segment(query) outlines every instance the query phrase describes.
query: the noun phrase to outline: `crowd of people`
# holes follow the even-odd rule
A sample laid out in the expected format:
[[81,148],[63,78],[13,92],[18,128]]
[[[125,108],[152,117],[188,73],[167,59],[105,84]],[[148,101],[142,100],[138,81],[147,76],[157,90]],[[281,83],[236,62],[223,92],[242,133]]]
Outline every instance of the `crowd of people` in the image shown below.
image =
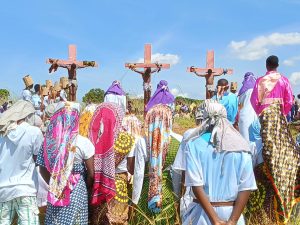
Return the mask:
[[82,110],[79,103],[67,101],[67,86],[57,83],[43,88],[26,79],[26,87],[22,94],[22,98],[2,113],[0,117],[0,224],[12,224],[13,220],[18,216],[18,224],[40,224],[39,207],[47,207],[44,223],[48,225],[61,224],[150,224],[149,218],[155,220],[157,224],[210,225],[242,225],[252,220],[257,224],[286,224],[295,214],[294,209],[300,200],[300,153],[288,127],[289,113],[296,119],[297,105],[288,79],[276,70],[280,63],[277,56],[269,56],[266,61],[266,74],[258,79],[251,71],[245,74],[242,86],[238,92],[236,84],[230,86],[226,79],[221,79],[217,82],[215,95],[211,99],[207,99],[198,107],[178,107],[177,110],[194,110],[196,127],[188,130],[182,136],[172,131],[174,113],[176,109],[174,96],[170,93],[167,81],[160,81],[155,92],[145,107],[145,117],[142,122],[134,113],[119,82],[115,80],[105,93],[104,103],[98,104],[90,103]]

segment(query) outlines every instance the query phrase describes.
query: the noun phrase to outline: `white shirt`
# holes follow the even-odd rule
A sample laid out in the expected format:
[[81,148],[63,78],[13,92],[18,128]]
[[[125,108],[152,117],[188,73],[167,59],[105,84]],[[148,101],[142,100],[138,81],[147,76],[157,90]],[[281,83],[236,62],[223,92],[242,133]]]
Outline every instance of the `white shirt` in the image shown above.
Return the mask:
[[[188,130],[184,133],[184,134],[177,153],[172,167],[173,173],[172,179],[174,192],[178,195],[179,195],[181,189],[182,173],[183,172],[185,171],[186,167],[186,156],[185,151],[187,142],[186,141],[189,136],[197,128],[193,128]],[[183,196],[181,197],[180,202],[180,216],[183,216],[187,210],[190,203],[194,201],[191,195],[191,187],[186,187],[186,190]]]
[[22,93],[22,98],[23,100],[32,102],[32,94],[30,90],[24,89]]
[[95,148],[91,141],[87,138],[80,135],[77,135],[77,136],[73,143],[73,146],[76,146],[75,158],[74,163],[82,163],[84,159],[85,161],[95,155]]
[[[76,148],[74,163],[82,163],[83,161],[88,159],[92,157],[95,153],[95,148],[91,141],[87,138],[80,135],[77,135],[77,136],[73,142],[72,145],[77,147]],[[39,183],[37,196],[38,198],[38,204],[39,206],[43,206],[47,205],[48,186],[46,182],[45,182],[40,174],[39,173],[38,182]]]
[[33,159],[33,155],[37,155],[43,141],[43,136],[41,131],[36,127],[32,126],[25,122],[23,122],[14,130],[10,131],[8,135],[0,138],[0,202],[6,202],[18,197],[29,196],[36,196],[37,192],[37,172],[35,168],[35,163]]
[[184,171],[186,167],[185,157],[185,153],[186,141],[185,141],[188,137],[196,128],[194,128],[187,130],[183,135],[183,137],[179,146],[178,152],[177,153],[173,164],[172,169],[177,170],[179,170]]
[[135,145],[134,145],[129,153],[119,164],[116,168],[115,173],[123,173],[128,171],[127,166],[127,158],[130,157],[134,157],[135,147]]
[[134,175],[133,185],[132,198],[132,202],[137,205],[140,198],[140,197],[142,189],[144,177],[145,164],[148,159],[146,143],[145,138],[141,137],[139,138],[138,138],[136,142],[134,154],[135,158]]

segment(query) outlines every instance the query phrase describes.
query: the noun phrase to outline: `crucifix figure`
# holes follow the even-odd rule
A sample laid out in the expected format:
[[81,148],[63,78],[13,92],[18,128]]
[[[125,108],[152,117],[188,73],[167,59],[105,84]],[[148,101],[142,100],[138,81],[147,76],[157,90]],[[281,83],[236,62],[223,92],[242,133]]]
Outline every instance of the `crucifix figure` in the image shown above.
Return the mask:
[[[146,106],[149,101],[150,100],[152,87],[151,86],[151,74],[158,72],[163,68],[166,69],[170,68],[170,64],[162,64],[157,62],[152,64],[151,59],[151,44],[145,44],[144,51],[144,63],[127,63],[126,62],[125,67],[130,69],[133,71],[138,73],[142,75],[143,80],[144,98],[144,111],[146,108]],[[136,69],[140,67],[140,70]]]
[[211,50],[207,52],[206,67],[207,68],[196,68],[192,66],[187,69],[188,72],[192,72],[196,74],[197,76],[201,77],[205,77],[206,81],[206,99],[209,99],[213,97],[215,89],[214,84],[214,78],[215,76],[219,76],[227,74],[232,74],[234,70],[230,69],[214,68],[214,52],[215,51]]
[[67,60],[54,59],[52,58],[47,59],[46,63],[51,64],[50,68],[49,69],[49,73],[54,72],[58,69],[58,67],[66,68],[68,70],[69,88],[69,93],[68,100],[71,101],[76,101],[76,94],[78,85],[77,84],[77,80],[76,73],[77,69],[79,69],[87,67],[96,67],[98,66],[96,62],[94,61],[77,61],[76,58],[76,46],[74,45],[69,45],[69,59]]

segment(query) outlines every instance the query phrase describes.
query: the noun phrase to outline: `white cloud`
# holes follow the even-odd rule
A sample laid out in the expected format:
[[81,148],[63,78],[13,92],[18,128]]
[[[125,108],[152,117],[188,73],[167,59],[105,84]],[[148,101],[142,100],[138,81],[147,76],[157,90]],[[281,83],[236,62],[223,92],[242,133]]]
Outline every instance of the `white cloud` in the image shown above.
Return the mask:
[[294,66],[297,61],[300,61],[300,56],[295,56],[297,57],[292,57],[283,61],[283,64],[287,66]]
[[300,45],[300,33],[296,32],[292,33],[273,33],[267,36],[260,36],[248,41],[242,40],[244,41],[232,41],[229,45],[229,47],[232,51],[237,57],[238,58],[244,60],[252,61],[260,59],[268,55],[270,48],[275,46],[294,45]]
[[[154,62],[163,63],[168,63],[172,65],[174,65],[178,64],[179,60],[179,56],[174,54],[167,54],[155,53],[156,54],[152,54],[151,58],[153,63]],[[145,59],[141,58],[139,59],[138,60],[139,63],[143,63]]]
[[290,77],[289,80],[290,80],[292,84],[296,85],[300,84],[300,72],[293,72]]
[[183,93],[176,88],[172,88],[170,91],[175,97],[180,96],[184,97],[188,97],[188,93]]

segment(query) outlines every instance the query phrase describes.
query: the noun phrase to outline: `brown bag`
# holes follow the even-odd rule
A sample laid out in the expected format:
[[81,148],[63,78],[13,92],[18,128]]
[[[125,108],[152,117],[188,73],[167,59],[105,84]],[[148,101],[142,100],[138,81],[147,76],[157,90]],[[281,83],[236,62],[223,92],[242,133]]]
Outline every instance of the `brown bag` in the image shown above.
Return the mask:
[[54,87],[54,91],[58,92],[61,91],[61,87],[60,82],[55,82]]
[[69,84],[69,81],[67,77],[61,77],[60,80],[61,87],[64,89],[68,88]]
[[41,92],[42,96],[48,96],[49,92],[49,90],[47,86],[43,85],[41,88]]
[[51,80],[46,80],[46,86],[49,90],[50,87],[53,87],[53,84]]
[[25,75],[27,76],[23,77],[23,81],[24,81],[26,87],[28,87],[34,84],[33,80],[30,75]]

